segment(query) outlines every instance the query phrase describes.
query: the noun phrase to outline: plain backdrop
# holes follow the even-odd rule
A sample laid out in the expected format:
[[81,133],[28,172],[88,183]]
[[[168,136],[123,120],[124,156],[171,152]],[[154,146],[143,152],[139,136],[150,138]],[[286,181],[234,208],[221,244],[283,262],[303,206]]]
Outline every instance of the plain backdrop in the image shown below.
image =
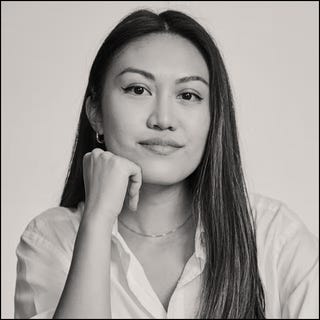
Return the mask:
[[198,1],[128,2],[11,2],[1,1],[1,14],[1,91],[1,126],[1,194],[2,198],[1,255],[2,260],[1,277],[1,301],[2,317],[13,318],[13,309],[16,268],[15,250],[22,232],[31,219],[43,211],[58,204],[66,175],[80,110],[91,64],[99,47],[106,36],[122,17],[137,8],[148,8],[158,12],[167,9],[177,9],[189,14],[199,21],[213,36],[223,55],[234,93],[242,157],[249,190],[283,201],[301,217],[311,232],[318,236],[318,160],[318,112],[319,7],[318,2],[202,2]]

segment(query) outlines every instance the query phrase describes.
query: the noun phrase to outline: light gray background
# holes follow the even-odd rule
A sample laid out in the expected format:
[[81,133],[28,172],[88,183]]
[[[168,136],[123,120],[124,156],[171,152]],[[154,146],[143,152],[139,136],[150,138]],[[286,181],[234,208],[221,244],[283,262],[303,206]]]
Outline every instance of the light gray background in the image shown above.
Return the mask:
[[66,174],[82,100],[91,63],[103,39],[122,17],[137,7],[146,7],[161,11],[169,8],[181,10],[192,15],[211,32],[223,54],[234,92],[242,153],[249,190],[282,200],[301,217],[312,232],[318,236],[318,112],[318,81],[319,29],[318,2],[176,2],[172,1],[156,2],[94,2],[1,2],[2,61],[2,151],[1,167],[2,251],[1,287],[2,293],[2,317],[13,317],[13,305],[16,270],[15,250],[21,234],[29,221],[44,210],[58,204]]

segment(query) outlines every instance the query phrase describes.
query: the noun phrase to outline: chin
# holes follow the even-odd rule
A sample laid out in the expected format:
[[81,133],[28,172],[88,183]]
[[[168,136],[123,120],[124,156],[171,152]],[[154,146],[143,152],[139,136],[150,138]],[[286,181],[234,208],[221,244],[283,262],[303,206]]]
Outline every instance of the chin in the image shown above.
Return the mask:
[[190,175],[185,173],[185,172],[181,170],[181,166],[166,166],[162,163],[161,165],[141,165],[142,171],[143,176],[142,177],[143,183],[155,184],[160,185],[170,185],[179,183],[186,179]]

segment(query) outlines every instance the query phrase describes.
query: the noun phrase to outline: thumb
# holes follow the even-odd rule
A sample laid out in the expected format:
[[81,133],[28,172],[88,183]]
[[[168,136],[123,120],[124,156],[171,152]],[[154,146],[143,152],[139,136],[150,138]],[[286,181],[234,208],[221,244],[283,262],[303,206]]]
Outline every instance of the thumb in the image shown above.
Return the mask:
[[129,196],[129,207],[132,211],[136,211],[139,199],[139,193],[142,183],[142,171],[140,167],[135,164],[133,164],[132,169],[132,173],[129,178],[130,185],[129,186],[129,192],[128,190]]

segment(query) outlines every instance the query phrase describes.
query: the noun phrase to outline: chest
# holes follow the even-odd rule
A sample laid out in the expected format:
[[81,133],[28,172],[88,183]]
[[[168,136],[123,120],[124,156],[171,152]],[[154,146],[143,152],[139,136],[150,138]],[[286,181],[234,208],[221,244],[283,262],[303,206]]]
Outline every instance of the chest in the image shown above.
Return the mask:
[[143,268],[146,276],[152,288],[158,297],[165,309],[167,310],[170,299],[184,270],[186,264],[192,253],[190,252],[189,256],[166,253],[162,253],[162,255],[156,257],[144,256],[140,255],[137,257]]
[[153,246],[132,246],[132,250],[135,256],[143,268],[145,274],[147,279],[166,311],[167,311],[169,302],[171,297],[184,270],[185,266],[192,255],[194,251],[194,245],[193,238],[189,240],[175,245],[165,245],[158,248]]
[[146,277],[150,285],[165,309],[167,311],[170,299],[174,291],[188,261],[194,252],[194,243],[195,229],[191,227],[186,229],[184,234],[178,234],[168,239],[147,239],[139,237],[135,237],[135,235],[122,228],[119,229],[128,246],[142,267]]

